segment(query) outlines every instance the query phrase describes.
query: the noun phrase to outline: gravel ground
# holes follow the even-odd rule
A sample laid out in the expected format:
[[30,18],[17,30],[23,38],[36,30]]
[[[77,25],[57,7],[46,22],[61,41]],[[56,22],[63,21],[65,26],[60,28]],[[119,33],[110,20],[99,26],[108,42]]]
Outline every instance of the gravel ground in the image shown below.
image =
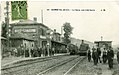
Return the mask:
[[[58,62],[62,62],[71,58],[73,58],[76,60],[70,61],[72,62],[66,63],[66,64],[55,68],[51,71],[50,71],[47,73],[42,75],[57,75],[55,74],[60,75],[62,75],[73,65],[75,64],[73,63],[79,60],[74,58],[78,57],[76,56],[62,56],[64,57],[59,57],[56,59],[54,59],[46,61],[41,62],[28,65],[15,68],[10,69],[8,70],[2,71],[2,75],[35,75],[42,71],[47,69],[52,66],[58,63]],[[93,65],[93,61],[89,62],[86,60],[85,60],[81,63],[80,63],[69,73],[66,75],[119,75],[119,65],[116,60],[115,58],[114,63],[114,68],[110,70],[108,68],[108,64],[98,63],[98,65],[96,66]]]
[[111,75],[119,75],[119,65],[115,59],[114,61],[114,65],[113,74]]
[[32,64],[24,66],[22,66],[15,68],[10,69],[3,71],[2,70],[2,75],[35,75],[41,71],[46,69],[54,65],[54,64],[58,64],[57,63],[71,58],[75,58],[78,56],[62,56],[64,57],[59,57],[56,59],[54,59],[42,62]]
[[116,60],[114,60],[114,68],[110,70],[109,68],[108,70],[108,64],[106,63],[107,64],[100,63],[99,62],[97,66],[95,66],[93,65],[93,61],[89,62],[86,60],[85,61],[77,65],[68,75],[119,75],[119,63],[118,65]]
[[62,75],[70,69],[77,61],[82,60],[80,59],[84,57],[79,57],[71,61],[60,66],[52,69],[52,70],[49,71],[42,75],[57,75],[55,74],[59,75]]

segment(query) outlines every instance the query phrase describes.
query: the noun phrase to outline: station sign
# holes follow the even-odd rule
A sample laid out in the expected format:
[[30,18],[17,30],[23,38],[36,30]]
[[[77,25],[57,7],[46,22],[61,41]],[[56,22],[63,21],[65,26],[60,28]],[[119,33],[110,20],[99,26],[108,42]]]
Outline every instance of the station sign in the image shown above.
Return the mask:
[[18,30],[18,28],[13,31],[16,33],[20,32],[31,33],[35,33],[36,31],[36,29],[34,28],[19,28]]

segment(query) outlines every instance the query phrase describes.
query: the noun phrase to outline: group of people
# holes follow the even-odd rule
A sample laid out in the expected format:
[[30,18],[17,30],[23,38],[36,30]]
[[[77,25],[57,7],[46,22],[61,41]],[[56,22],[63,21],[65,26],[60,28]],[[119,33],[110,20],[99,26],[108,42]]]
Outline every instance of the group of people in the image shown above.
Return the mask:
[[[103,61],[104,64],[108,61],[109,68],[112,69],[113,67],[113,66],[114,52],[112,47],[104,48],[103,47],[103,51],[101,48],[97,47],[98,48],[93,47],[91,52],[90,48],[87,53],[89,63],[90,62],[92,57],[94,64],[95,65],[99,64],[97,63],[102,63]],[[117,54],[117,60],[119,64],[119,48]]]
[[[44,56],[48,56],[48,52],[47,47],[42,47],[44,48],[40,47],[37,47],[33,49],[29,49],[31,50],[19,47],[17,48],[15,48],[11,51],[13,56],[20,57],[18,56],[29,57],[41,57],[41,55]],[[49,55],[51,55],[49,56],[54,55],[55,51],[55,49],[53,48],[50,49],[49,47]]]

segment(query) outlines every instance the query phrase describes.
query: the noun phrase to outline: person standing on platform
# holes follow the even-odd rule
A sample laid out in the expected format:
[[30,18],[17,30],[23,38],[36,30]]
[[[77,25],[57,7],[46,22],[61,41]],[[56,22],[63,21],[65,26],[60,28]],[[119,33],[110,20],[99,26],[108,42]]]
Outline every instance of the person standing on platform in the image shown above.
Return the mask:
[[99,47],[97,48],[98,58],[98,59],[100,63],[102,62],[100,56],[101,58],[101,51]]
[[93,45],[92,52],[92,56],[94,62],[94,50],[96,50]]
[[16,48],[14,48],[13,52],[14,50],[14,56],[17,56],[18,52]]
[[54,46],[52,49],[52,54],[54,57],[55,50]]
[[118,49],[117,56],[117,61],[119,65],[119,47]]
[[36,48],[38,49],[38,56],[41,57],[41,48],[40,47]]
[[98,54],[97,49],[93,47],[92,50],[93,50],[92,54],[93,62],[94,60],[94,65],[97,65],[98,61]]
[[107,52],[107,56],[109,68],[110,69],[114,68],[113,67],[113,63],[114,53],[112,48],[110,46]]
[[106,63],[107,59],[107,51],[104,47],[103,56],[102,54],[103,63]]
[[91,53],[90,48],[87,53],[89,63],[91,60]]
[[46,51],[46,49],[44,45],[42,49],[43,55],[44,57],[46,54],[45,49]]

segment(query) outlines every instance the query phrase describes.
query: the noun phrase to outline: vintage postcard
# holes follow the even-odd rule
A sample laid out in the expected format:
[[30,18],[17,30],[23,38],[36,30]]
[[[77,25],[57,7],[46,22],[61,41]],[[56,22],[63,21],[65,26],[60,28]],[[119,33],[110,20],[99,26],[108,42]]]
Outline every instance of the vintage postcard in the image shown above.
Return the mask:
[[1,54],[1,75],[119,75],[119,0],[74,0],[76,1],[70,0],[57,0],[59,1],[51,0],[15,0],[6,0],[4,1],[0,1],[0,15],[1,37],[1,48],[0,52]]

